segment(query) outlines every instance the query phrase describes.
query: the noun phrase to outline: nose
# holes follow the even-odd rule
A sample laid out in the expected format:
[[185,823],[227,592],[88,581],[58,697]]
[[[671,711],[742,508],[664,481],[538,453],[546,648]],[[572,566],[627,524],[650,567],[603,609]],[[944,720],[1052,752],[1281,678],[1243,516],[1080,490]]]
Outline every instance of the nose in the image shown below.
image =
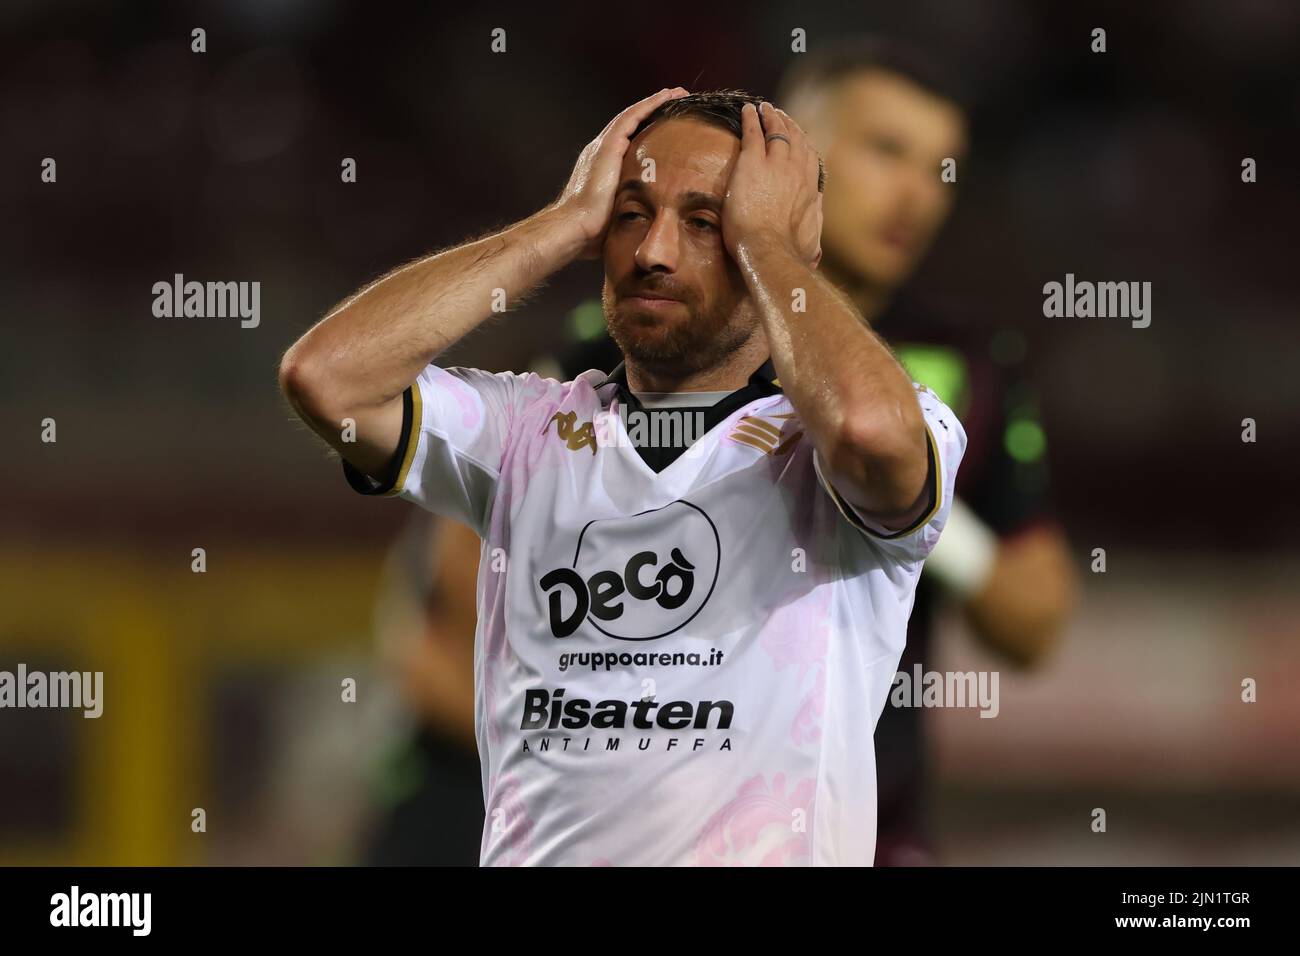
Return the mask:
[[659,210],[644,236],[636,249],[635,258],[636,265],[645,272],[660,271],[672,273],[677,269],[679,253],[679,241],[677,220],[675,214],[668,210]]
[[907,180],[905,188],[906,204],[911,211],[919,210],[923,212],[938,206],[942,206],[953,186],[943,183],[930,167],[923,167],[914,164],[910,170],[911,174]]

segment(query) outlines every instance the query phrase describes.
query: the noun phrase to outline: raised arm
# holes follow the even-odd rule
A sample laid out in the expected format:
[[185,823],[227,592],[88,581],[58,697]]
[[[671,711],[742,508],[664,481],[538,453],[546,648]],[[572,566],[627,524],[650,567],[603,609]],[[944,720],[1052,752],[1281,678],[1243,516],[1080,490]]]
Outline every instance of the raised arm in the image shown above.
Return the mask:
[[[681,88],[661,91],[624,110],[584,149],[561,196],[538,213],[499,232],[400,267],[347,299],[322,319],[289,349],[280,365],[280,386],[297,413],[353,466],[376,478],[387,469],[398,443],[402,425],[402,393],[437,355],[492,316],[494,301],[502,297],[512,307],[549,276],[577,258],[597,255],[609,220],[618,175],[630,136],[640,121],[667,99],[686,94]],[[354,423],[345,440],[345,421],[349,418]]]
[[832,284],[814,270],[820,260],[821,194],[818,190],[819,161],[800,128],[784,113],[765,102],[761,125],[757,109],[746,104],[742,113],[742,149],[734,167],[722,213],[723,236],[760,311],[778,378],[817,450],[826,478],[854,508],[889,530],[907,527],[927,506],[928,455],[925,424],[914,387],[889,350]]

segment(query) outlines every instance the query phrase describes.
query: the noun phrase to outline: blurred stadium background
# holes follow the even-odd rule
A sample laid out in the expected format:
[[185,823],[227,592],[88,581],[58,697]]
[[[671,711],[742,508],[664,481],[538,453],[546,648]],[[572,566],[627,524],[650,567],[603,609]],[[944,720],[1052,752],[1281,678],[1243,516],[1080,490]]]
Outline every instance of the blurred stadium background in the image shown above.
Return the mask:
[[[381,561],[409,506],[354,496],[313,438],[292,423],[274,381],[279,355],[306,326],[349,291],[401,261],[527,215],[555,196],[581,147],[625,104],[667,84],[770,92],[787,61],[792,27],[817,38],[868,30],[911,39],[953,64],[971,86],[975,135],[956,214],[913,286],[1007,331],[1032,359],[1057,501],[1085,579],[1082,606],[1058,654],[1037,674],[1002,673],[1000,717],[933,711],[941,856],[945,863],[1260,864],[1300,862],[1300,588],[1296,358],[1300,7],[1282,0],[1132,4],[914,3],[596,6],[499,5],[457,16],[447,7],[266,0],[202,4],[7,2],[0,6],[0,314],[0,435],[0,666],[105,671],[105,716],[92,721],[70,711],[0,711],[0,864],[349,863],[399,780],[380,768],[405,715],[376,668],[372,621]],[[589,262],[556,277],[531,305],[458,348],[453,363],[518,370],[571,334],[600,277]],[[1043,318],[1041,286],[1065,275],[1154,283],[1153,324]],[[175,275],[262,283],[262,324],[153,318],[151,285]],[[939,668],[990,667],[953,619],[944,628]],[[507,28],[508,54],[489,52],[490,29]],[[1089,31],[1107,29],[1109,53],[1089,53]],[[358,183],[339,183],[341,158],[357,158]],[[1091,808],[1108,809],[1108,834],[1089,831]],[[45,156],[58,158],[58,185],[39,182]],[[1107,549],[1107,573],[1086,572],[1094,547]],[[339,704],[343,678],[359,681],[358,703]],[[191,28],[206,28],[208,53],[190,53]],[[1258,680],[1259,703],[1240,703],[1244,677]],[[208,572],[190,573],[192,548],[207,548]],[[1245,156],[1259,161],[1259,183],[1240,182]],[[207,809],[208,833],[190,832],[193,807]],[[57,444],[39,441],[44,417],[57,419]],[[1258,443],[1240,441],[1244,417],[1258,421]]]

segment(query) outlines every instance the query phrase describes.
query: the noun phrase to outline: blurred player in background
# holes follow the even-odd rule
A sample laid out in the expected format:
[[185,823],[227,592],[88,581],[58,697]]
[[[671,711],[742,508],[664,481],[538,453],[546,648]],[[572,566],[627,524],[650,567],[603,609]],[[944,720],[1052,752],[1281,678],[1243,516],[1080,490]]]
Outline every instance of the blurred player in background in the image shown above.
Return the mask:
[[[938,311],[900,293],[950,214],[957,186],[939,177],[946,159],[961,167],[967,151],[967,120],[953,82],[917,52],[892,42],[863,38],[823,47],[799,58],[781,82],[777,100],[805,129],[827,164],[822,272],[849,295],[859,312],[892,346],[914,379],[931,387],[962,419],[969,442],[948,527],[924,566],[899,671],[929,670],[936,614],[945,597],[957,602],[974,635],[1012,666],[1032,666],[1050,651],[1073,602],[1074,576],[1063,531],[1053,517],[1048,492],[1044,438],[1033,394],[1023,377],[1024,344],[1017,333]],[[471,529],[435,518],[438,568],[450,575],[436,585],[442,598],[430,608],[428,627],[443,640],[404,642],[410,698],[442,695],[462,708],[460,715],[421,707],[433,726],[472,747],[472,677],[463,655],[472,653],[474,577],[481,542]],[[894,706],[891,699],[875,731],[879,805],[876,865],[919,865],[935,861],[927,819],[928,774],[924,716],[919,709]],[[599,302],[589,302],[570,315],[568,349],[537,360],[536,371],[568,380],[589,368],[613,369],[621,355],[605,333]],[[427,761],[423,785],[441,792],[440,776],[455,767]],[[442,673],[463,674],[463,693],[445,691]],[[479,817],[464,824],[471,833],[481,821]],[[464,586],[450,586],[452,573]]]
[[361,862],[373,865],[477,865],[484,812],[480,767],[474,728],[474,677],[473,666],[478,539],[467,526],[413,508],[413,515],[391,549],[383,571],[374,621],[380,661],[396,689],[412,724],[401,732],[379,769],[375,798],[381,816],[366,841]]

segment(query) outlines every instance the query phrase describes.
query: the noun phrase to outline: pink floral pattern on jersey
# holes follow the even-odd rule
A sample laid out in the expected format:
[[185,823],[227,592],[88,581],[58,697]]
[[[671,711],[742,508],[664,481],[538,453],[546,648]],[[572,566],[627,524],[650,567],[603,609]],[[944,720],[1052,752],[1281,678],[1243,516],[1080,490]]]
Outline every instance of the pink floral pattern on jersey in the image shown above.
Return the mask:
[[[500,655],[484,655],[482,693],[487,737],[489,745],[501,745],[503,738],[502,722],[498,720],[498,710],[503,700],[508,700],[510,691],[507,669],[509,665],[504,652]],[[507,729],[511,726],[508,721],[504,725]]]
[[825,669],[820,667],[816,675],[813,688],[802,701],[790,730],[793,741],[798,745],[816,742],[821,736],[825,698]]
[[791,739],[799,746],[820,739],[825,698],[825,658],[828,651],[831,631],[830,587],[816,588],[816,601],[809,608],[806,602],[785,604],[774,612],[762,632],[760,643],[771,660],[775,670],[780,671],[792,666],[797,668],[797,681],[802,685],[809,674],[813,676],[812,685],[806,692],[790,728]]
[[522,378],[522,396],[525,404],[545,398],[552,391],[554,380],[532,373],[526,373]]
[[807,607],[807,602],[789,603],[777,608],[764,626],[759,642],[770,658],[775,669],[780,670],[792,665],[798,668],[798,675],[801,680],[808,672],[821,668],[829,646],[829,588],[822,588],[823,595],[812,608]]
[[530,859],[532,851],[531,839],[535,825],[520,794],[519,782],[511,773],[492,780],[489,790],[492,796],[491,804],[486,814],[485,825],[486,845],[497,854],[496,861],[503,865],[514,866],[523,865]]
[[482,418],[481,401],[477,392],[458,377],[440,368],[435,367],[432,373],[437,387],[454,397],[461,411],[463,428],[472,428],[478,425]]
[[[696,841],[694,852],[694,864],[704,866],[764,866],[807,865],[811,860],[810,828],[812,824],[815,783],[810,777],[799,780],[790,792],[786,793],[787,779],[785,773],[777,773],[769,784],[763,775],[756,775],[742,784],[736,796],[709,818]],[[796,827],[796,822],[801,820],[803,827]]]
[[[509,668],[518,663],[507,632],[507,596],[511,557],[501,558],[511,554],[510,522],[516,496],[521,496],[540,472],[562,468],[567,451],[563,449],[553,454],[546,454],[548,441],[554,442],[554,432],[540,427],[559,406],[553,401],[540,401],[556,393],[554,381],[530,374],[521,380],[523,400],[519,417],[505,434],[501,472],[487,532],[487,564],[481,564],[480,576],[485,580],[483,610],[480,622],[484,668],[483,693],[488,743],[496,744],[502,741],[502,727],[510,728],[495,719],[499,702],[510,694]],[[559,396],[562,402],[574,386]]]
[[496,559],[493,555],[492,547],[488,551],[487,564],[480,567],[480,573],[488,576],[484,606],[489,610],[483,615],[481,627],[483,638],[483,653],[486,661],[499,663],[505,660],[507,652],[504,622],[504,589],[506,572],[494,568],[493,563]]

